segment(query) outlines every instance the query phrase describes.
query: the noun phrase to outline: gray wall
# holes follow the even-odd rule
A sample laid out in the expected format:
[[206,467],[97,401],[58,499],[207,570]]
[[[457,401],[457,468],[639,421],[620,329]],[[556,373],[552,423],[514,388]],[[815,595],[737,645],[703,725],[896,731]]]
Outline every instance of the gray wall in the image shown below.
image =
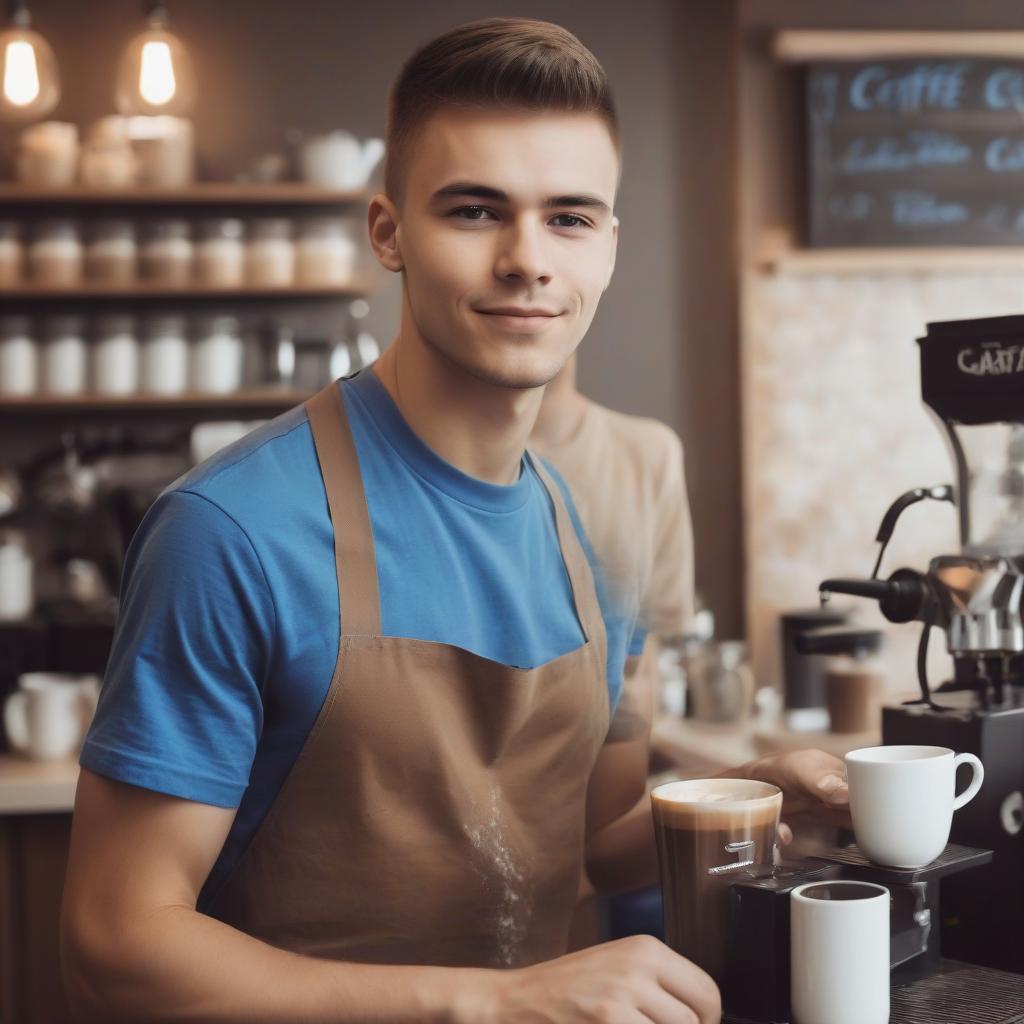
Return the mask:
[[[683,434],[698,540],[697,582],[728,633],[737,633],[741,624],[737,377],[732,279],[731,74],[731,0],[637,0],[627,5],[609,0],[550,0],[546,2],[356,2],[352,0],[171,0],[172,25],[189,45],[201,82],[201,101],[194,113],[202,175],[231,178],[256,154],[279,148],[289,128],[311,133],[341,126],[363,135],[383,132],[386,90],[401,62],[416,46],[457,23],[495,14],[542,17],[565,25],[596,53],[612,79],[624,125],[625,171],[617,207],[622,233],[616,275],[580,352],[582,390],[611,407],[661,418]],[[53,116],[84,124],[110,111],[118,54],[141,23],[139,0],[32,0],[35,23],[56,48],[65,94]],[[397,324],[398,291],[393,285],[376,300],[375,327],[386,341]],[[684,218],[692,218],[698,231],[683,240]]]

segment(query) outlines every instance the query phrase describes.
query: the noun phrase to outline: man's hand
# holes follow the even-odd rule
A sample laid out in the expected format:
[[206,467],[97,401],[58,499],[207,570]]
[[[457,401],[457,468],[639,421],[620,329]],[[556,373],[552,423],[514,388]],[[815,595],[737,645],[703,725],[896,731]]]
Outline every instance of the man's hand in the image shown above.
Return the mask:
[[714,982],[705,972],[650,935],[626,937],[522,969],[480,972],[467,976],[462,1001],[454,1020],[483,1024],[638,1024],[719,1024],[721,1016],[720,994]]
[[[767,782],[778,786],[783,792],[782,815],[788,820],[799,818],[852,830],[852,821],[849,809],[849,797],[844,764],[842,760],[821,750],[808,749],[784,754],[768,755],[727,773],[723,777],[742,777]],[[784,846],[793,838],[787,825],[780,825],[780,841]]]

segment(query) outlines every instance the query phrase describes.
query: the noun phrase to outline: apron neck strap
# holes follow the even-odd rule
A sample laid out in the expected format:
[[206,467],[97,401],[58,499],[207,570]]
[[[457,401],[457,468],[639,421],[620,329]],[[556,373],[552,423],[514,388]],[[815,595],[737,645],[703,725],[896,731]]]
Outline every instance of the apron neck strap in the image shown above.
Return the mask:
[[323,480],[334,533],[334,544],[341,619],[343,636],[365,635],[375,636],[381,633],[380,598],[372,530],[358,459],[340,385],[336,380],[305,402]]
[[572,589],[577,616],[588,641],[604,635],[604,625],[591,566],[569,514],[561,489],[544,466],[541,459],[528,450],[527,455],[530,463],[547,490],[554,509],[558,537],[563,558]]

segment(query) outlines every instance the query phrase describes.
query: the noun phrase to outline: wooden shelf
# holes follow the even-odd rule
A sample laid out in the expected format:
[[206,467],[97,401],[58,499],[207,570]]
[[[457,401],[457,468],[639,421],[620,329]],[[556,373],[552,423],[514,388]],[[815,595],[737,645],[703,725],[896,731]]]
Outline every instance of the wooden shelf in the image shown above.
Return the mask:
[[16,288],[0,288],[0,301],[57,300],[98,300],[207,299],[340,299],[368,294],[371,289],[368,280],[355,278],[350,284],[343,286],[315,287],[294,286],[276,287],[213,287],[194,284],[183,286],[171,286],[141,282],[135,285],[114,287],[86,283],[77,286],[51,287],[27,283]]
[[910,57],[961,57],[1024,58],[1024,31],[874,31],[782,30],[773,36],[773,51],[776,58],[786,62],[833,61]]
[[135,188],[121,189],[101,189],[79,186],[60,188],[42,188],[7,182],[0,184],[0,205],[30,204],[107,205],[287,205],[308,206],[353,205],[365,200],[368,194],[365,190],[341,191],[320,188],[301,183],[245,184],[226,182],[204,182],[178,189]]
[[242,410],[255,407],[285,410],[303,402],[310,397],[309,393],[269,389],[253,389],[227,394],[219,394],[191,392],[172,396],[145,394],[118,396],[87,394],[72,396],[53,396],[44,394],[22,397],[0,397],[0,415],[61,412],[104,412],[161,410],[166,411],[195,411],[207,408]]
[[952,271],[961,272],[1003,270],[1024,270],[1024,247],[965,247],[942,248],[866,248],[798,249],[776,253],[759,261],[762,269],[779,273],[800,274],[845,274]]

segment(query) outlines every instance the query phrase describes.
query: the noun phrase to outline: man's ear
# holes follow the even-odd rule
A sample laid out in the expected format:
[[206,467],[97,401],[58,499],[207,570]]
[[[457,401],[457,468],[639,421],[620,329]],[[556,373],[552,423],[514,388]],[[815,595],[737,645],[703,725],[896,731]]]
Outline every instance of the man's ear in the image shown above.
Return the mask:
[[371,246],[379,263],[389,271],[400,272],[404,266],[401,255],[398,235],[399,221],[397,210],[392,201],[383,193],[378,193],[371,199],[368,210],[368,233]]
[[612,217],[612,242],[611,253],[606,282],[603,290],[607,289],[611,282],[615,266],[616,257],[619,232],[619,219],[616,217]]

